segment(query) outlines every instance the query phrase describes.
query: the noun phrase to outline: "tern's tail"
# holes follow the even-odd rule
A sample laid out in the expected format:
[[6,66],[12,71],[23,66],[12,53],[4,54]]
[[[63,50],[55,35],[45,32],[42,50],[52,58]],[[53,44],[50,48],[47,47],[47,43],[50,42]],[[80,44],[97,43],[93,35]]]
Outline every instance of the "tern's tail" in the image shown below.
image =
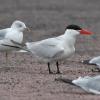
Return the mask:
[[60,81],[66,83],[73,85],[76,85],[74,84],[73,84],[71,79],[67,79],[59,77],[60,78],[56,78],[55,81]]

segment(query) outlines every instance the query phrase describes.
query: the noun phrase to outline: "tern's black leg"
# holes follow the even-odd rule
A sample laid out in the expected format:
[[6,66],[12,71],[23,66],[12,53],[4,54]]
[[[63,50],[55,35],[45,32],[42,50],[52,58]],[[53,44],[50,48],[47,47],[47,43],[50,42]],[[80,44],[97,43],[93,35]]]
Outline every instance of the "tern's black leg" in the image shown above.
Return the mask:
[[59,64],[57,60],[56,64],[57,70],[57,74],[61,74],[60,70],[59,69]]
[[48,61],[48,66],[49,74],[53,74],[53,73],[50,68],[50,63]]

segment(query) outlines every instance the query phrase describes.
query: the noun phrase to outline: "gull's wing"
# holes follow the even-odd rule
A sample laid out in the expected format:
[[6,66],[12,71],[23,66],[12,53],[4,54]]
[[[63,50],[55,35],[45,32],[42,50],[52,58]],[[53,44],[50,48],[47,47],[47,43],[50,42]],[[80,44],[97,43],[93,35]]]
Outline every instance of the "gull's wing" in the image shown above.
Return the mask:
[[73,85],[77,86],[83,89],[88,92],[95,94],[100,94],[100,75],[93,77],[88,76],[82,77],[77,78],[79,79],[71,80],[60,77],[55,79],[56,81],[60,81]]
[[95,94],[100,93],[100,75],[93,77],[85,76],[87,77],[82,77],[72,81],[73,83],[80,87],[88,92],[94,93]]
[[100,92],[100,76],[97,76],[92,78],[88,81],[87,86],[88,88],[96,91]]
[[7,29],[4,29],[0,30],[0,40],[4,39],[8,31],[8,27]]
[[82,63],[84,64],[93,65],[97,65],[99,69],[100,63],[100,56],[96,56],[98,57],[95,57],[91,59],[87,60],[83,60]]
[[100,66],[100,56],[96,57],[95,57],[88,62],[91,64],[95,64],[99,66]]
[[48,39],[37,42],[26,43],[28,49],[34,54],[35,54],[40,57],[46,58],[50,58],[60,56],[60,54],[64,52],[64,48],[60,46],[60,43],[61,41],[55,38],[52,38]]

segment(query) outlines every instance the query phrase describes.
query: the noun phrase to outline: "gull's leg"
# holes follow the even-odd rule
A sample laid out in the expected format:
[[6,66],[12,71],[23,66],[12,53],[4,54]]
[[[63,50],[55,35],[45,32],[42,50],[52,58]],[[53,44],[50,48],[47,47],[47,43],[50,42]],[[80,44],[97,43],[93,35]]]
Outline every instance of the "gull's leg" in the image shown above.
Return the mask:
[[60,70],[59,69],[59,65],[58,61],[56,62],[57,72],[55,73],[60,74],[61,74]]
[[50,63],[48,61],[48,66],[49,74],[53,74],[53,73],[50,68]]
[[7,67],[8,65],[8,52],[5,52],[6,62]]

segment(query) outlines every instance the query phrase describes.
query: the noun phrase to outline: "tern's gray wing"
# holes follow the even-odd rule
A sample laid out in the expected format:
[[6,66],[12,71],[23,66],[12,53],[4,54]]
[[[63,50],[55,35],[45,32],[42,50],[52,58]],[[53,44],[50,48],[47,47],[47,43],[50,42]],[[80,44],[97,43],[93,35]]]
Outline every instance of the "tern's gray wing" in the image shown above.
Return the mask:
[[4,29],[0,30],[0,40],[4,39],[7,33],[7,29]]
[[[47,40],[33,43],[28,43],[27,46],[30,51],[40,57],[47,58],[51,58],[54,57],[52,58],[60,56],[61,53],[64,52],[64,48],[59,46],[60,45],[59,42],[58,42],[54,39],[49,39]],[[55,40],[55,41],[54,42],[54,40]]]

